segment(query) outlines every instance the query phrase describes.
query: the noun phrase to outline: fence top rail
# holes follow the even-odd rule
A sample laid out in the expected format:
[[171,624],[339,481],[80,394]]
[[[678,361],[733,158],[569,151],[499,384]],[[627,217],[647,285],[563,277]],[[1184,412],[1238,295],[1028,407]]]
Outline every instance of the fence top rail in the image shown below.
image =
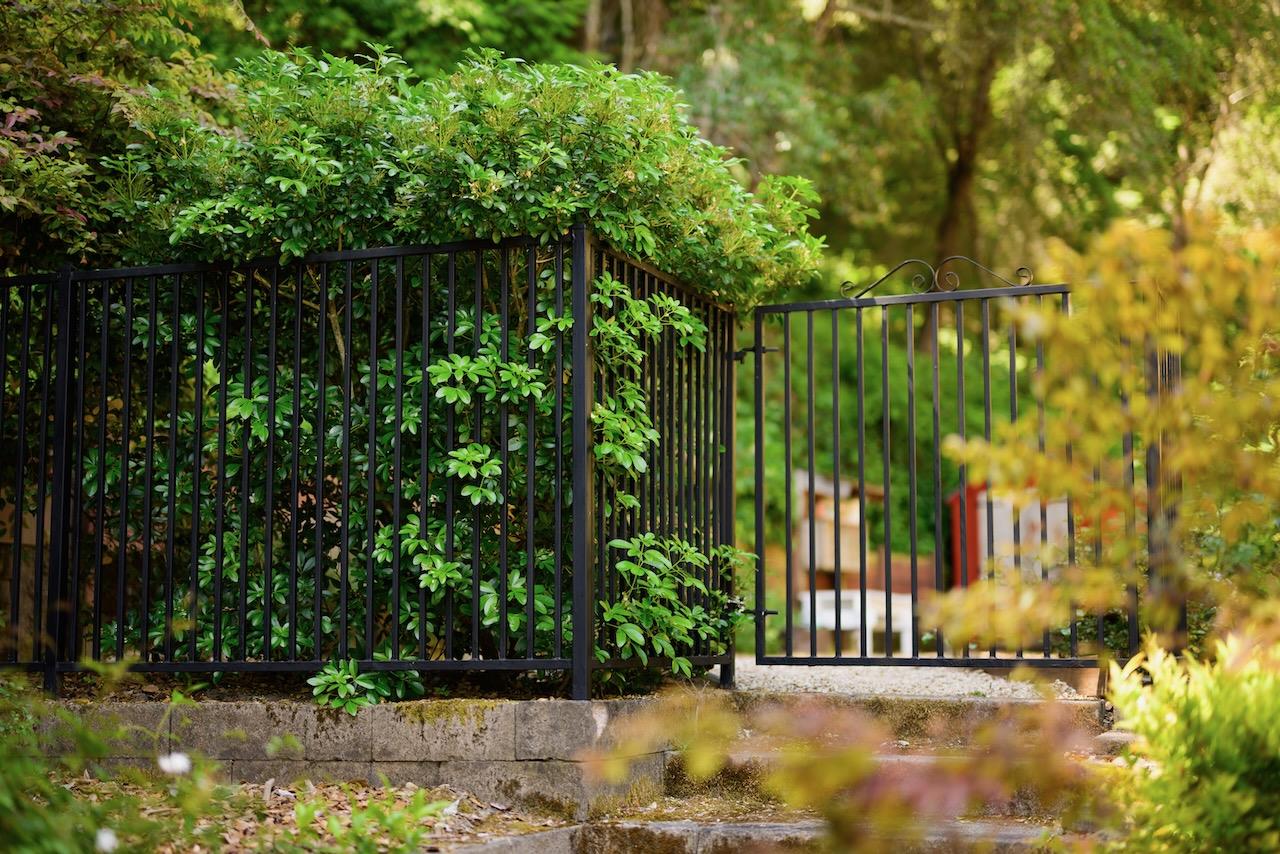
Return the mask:
[[1070,294],[1070,285],[1063,283],[1057,284],[1023,285],[955,291],[937,291],[873,297],[860,297],[764,305],[756,309],[759,314],[781,314],[816,311],[865,308],[906,304],[914,304],[1041,295]]
[[[557,241],[544,241],[527,235],[494,240],[479,238],[440,243],[403,245],[311,253],[288,261],[287,265],[302,265],[326,263],[366,261],[385,258],[408,257],[544,245],[556,245]],[[228,272],[233,270],[272,266],[279,264],[279,256],[261,256],[240,261],[200,262],[114,268],[72,269],[70,275],[72,281],[88,281],[211,272]],[[59,273],[53,272],[0,277],[0,286],[8,287],[49,283],[57,280]],[[558,242],[568,245],[569,237],[566,233]]]
[[619,261],[652,276],[677,293],[683,302],[694,301],[708,307],[730,315],[737,313],[734,309],[719,302],[709,295],[702,293],[654,266],[618,251],[599,240],[592,234],[591,239],[594,245],[606,256]]

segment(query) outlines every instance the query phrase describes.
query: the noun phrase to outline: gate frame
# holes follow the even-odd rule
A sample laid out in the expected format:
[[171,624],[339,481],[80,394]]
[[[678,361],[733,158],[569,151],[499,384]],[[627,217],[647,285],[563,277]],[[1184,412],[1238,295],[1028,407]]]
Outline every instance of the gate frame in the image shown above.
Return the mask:
[[[832,311],[834,332],[839,310],[887,309],[896,305],[930,305],[1028,297],[1062,296],[1064,312],[1070,312],[1071,285],[1067,283],[1035,284],[1032,269],[1022,265],[1013,274],[1019,281],[1012,281],[967,256],[952,255],[934,265],[918,259],[904,260],[869,285],[859,287],[848,281],[841,285],[842,298],[759,305],[753,312],[753,344],[737,353],[739,358],[754,354],[754,502],[756,567],[755,572],[755,661],[761,665],[812,666],[918,666],[1010,669],[1021,666],[1050,669],[1086,669],[1102,667],[1107,659],[1102,618],[1098,620],[1097,637],[1099,656],[1084,658],[1078,655],[1075,615],[1071,617],[1073,655],[1066,657],[1026,658],[1018,648],[1016,656],[996,657],[994,649],[971,656],[968,645],[956,656],[947,655],[939,630],[937,655],[921,656],[917,647],[907,656],[895,656],[887,637],[885,654],[875,655],[859,646],[858,655],[843,655],[838,642],[834,654],[801,656],[792,654],[770,655],[765,652],[765,620],[780,613],[765,607],[764,412],[764,356],[779,349],[765,346],[764,319],[767,315],[807,314],[811,318],[816,311]],[[1159,396],[1175,382],[1181,366],[1176,356],[1156,353],[1149,345],[1144,360],[1149,369],[1148,396]],[[1157,497],[1148,501],[1149,526],[1158,501],[1162,516],[1171,516],[1160,494],[1165,485],[1161,470],[1161,442],[1157,439],[1146,444],[1146,474],[1148,490]],[[912,277],[913,293],[882,296],[870,295],[876,288],[906,268],[915,266],[925,268]],[[1139,646],[1138,590],[1130,585],[1125,610],[1128,628],[1128,657],[1135,655]],[[1001,282],[998,286],[962,290],[959,274],[946,268],[952,264],[965,264]],[[833,377],[837,425],[833,435],[836,462],[835,483],[839,490],[839,430],[838,377]],[[914,630],[919,599],[916,589],[920,573],[912,561],[912,610],[907,631]],[[1128,470],[1128,488],[1133,489],[1133,435],[1124,436]],[[1068,502],[1068,536],[1072,538],[1070,554],[1074,555],[1075,516]],[[965,403],[963,368],[959,367],[959,411],[962,422]],[[914,384],[914,348],[908,344],[908,382]],[[1153,566],[1164,545],[1162,534],[1160,543],[1148,543]],[[1186,597],[1182,597],[1179,629],[1186,634]],[[841,568],[836,566],[837,626],[841,609],[839,598]],[[935,542],[935,571],[940,572],[943,546]],[[811,386],[813,377],[812,341],[810,336],[807,374]],[[810,413],[807,439],[812,457],[814,424]],[[957,363],[962,366],[965,349],[964,338],[960,333]],[[861,573],[862,601],[866,607],[865,562]],[[964,466],[960,466],[960,490],[968,488]],[[914,488],[916,453],[913,447],[910,464]],[[838,339],[833,333],[833,361],[838,360]],[[870,640],[874,630],[860,624],[859,630]],[[913,396],[908,422],[914,426],[915,400]],[[932,403],[935,422],[940,412],[936,396]],[[1149,584],[1160,577],[1148,567]],[[859,404],[865,395],[859,376]],[[836,530],[837,556],[841,534]],[[860,450],[859,469],[866,451]],[[788,422],[786,429],[789,436],[793,427]],[[791,609],[794,602],[788,601],[785,607]],[[838,517],[839,495],[835,499]],[[793,571],[789,560],[786,572]],[[792,394],[790,385],[784,393]]]

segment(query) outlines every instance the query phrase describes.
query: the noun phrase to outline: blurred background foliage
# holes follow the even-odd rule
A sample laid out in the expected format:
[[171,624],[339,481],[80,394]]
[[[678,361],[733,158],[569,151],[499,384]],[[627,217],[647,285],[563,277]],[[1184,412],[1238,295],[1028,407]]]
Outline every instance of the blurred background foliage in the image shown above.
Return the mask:
[[340,55],[368,53],[365,43],[388,44],[423,78],[446,73],[468,48],[489,47],[532,61],[579,61],[588,57],[669,75],[683,91],[691,118],[711,141],[734,150],[741,179],[751,188],[766,174],[794,173],[812,179],[823,200],[816,231],[827,240],[830,274],[810,287],[826,295],[842,277],[860,278],[902,258],[970,254],[1001,270],[1038,259],[1048,235],[1079,247],[1121,215],[1182,231],[1188,209],[1208,206],[1224,212],[1228,228],[1274,221],[1280,200],[1271,177],[1280,161],[1276,60],[1280,50],[1280,12],[1270,0],[894,0],[424,0],[122,0],[111,5],[62,0],[39,4],[0,2],[0,114],[0,207],[9,252],[65,249],[73,257],[91,246],[99,160],[133,141],[118,95],[150,84],[180,99],[207,122],[227,122],[238,62],[267,48],[303,47]]

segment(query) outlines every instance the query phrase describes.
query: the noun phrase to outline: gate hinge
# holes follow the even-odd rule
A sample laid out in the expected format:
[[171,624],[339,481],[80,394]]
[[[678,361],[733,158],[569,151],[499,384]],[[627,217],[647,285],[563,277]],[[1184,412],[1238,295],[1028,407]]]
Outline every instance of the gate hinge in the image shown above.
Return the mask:
[[735,352],[733,356],[734,361],[742,361],[748,354],[757,354],[762,355],[774,352],[778,352],[778,348],[773,348],[767,347],[757,344],[752,346]]

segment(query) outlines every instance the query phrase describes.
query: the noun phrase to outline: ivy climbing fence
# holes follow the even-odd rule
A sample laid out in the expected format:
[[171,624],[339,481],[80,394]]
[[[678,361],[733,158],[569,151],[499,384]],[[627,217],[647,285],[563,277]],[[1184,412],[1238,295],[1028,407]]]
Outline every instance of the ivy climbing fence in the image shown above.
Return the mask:
[[592,670],[645,665],[681,669],[716,664],[732,679],[732,462],[734,314],[650,267],[620,256],[578,226],[558,242],[527,238],[332,252],[295,259],[62,272],[0,281],[0,664],[44,672],[48,688],[89,660],[126,662],[143,672],[313,671],[334,660],[355,660],[363,670],[563,672],[575,697],[588,697]]

